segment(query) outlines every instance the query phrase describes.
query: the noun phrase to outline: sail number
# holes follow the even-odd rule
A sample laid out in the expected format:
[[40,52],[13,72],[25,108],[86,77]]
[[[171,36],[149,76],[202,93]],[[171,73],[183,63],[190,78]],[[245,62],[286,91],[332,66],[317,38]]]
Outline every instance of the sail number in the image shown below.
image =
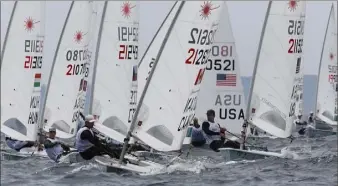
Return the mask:
[[206,45],[211,45],[213,42],[216,31],[217,30],[200,29],[196,28],[192,28],[190,34],[190,40],[188,42],[189,44]]
[[215,60],[208,59],[208,64],[207,62],[206,70],[215,70],[220,71],[218,70],[229,71],[234,71],[235,69],[235,60],[231,60],[227,59],[225,60],[217,59],[213,59]]
[[25,40],[24,45],[24,52],[27,53],[35,53],[32,55],[26,55],[25,58],[24,64],[24,68],[33,69],[41,69],[42,67],[42,62],[43,56],[42,58],[43,46],[43,40]]
[[136,45],[120,45],[120,48],[119,55],[118,59],[135,60],[139,59],[138,58],[138,46]]
[[231,46],[222,45],[224,46],[213,45],[211,49],[211,53],[213,57],[232,57],[233,55],[233,47]]
[[197,95],[196,93],[192,95],[191,95],[189,99],[187,101],[186,105],[184,109],[183,116],[180,122],[180,124],[178,128],[178,131],[180,131],[184,129],[189,125],[190,121],[194,118],[195,114],[194,111],[196,110],[197,100]]
[[24,68],[40,69],[42,68],[42,62],[43,56],[25,56]]
[[288,34],[291,35],[304,35],[304,21],[298,20],[289,20]]
[[85,77],[88,77],[89,71],[89,69],[85,63],[81,64],[68,64],[67,66],[67,70],[66,75],[85,75]]
[[66,53],[66,60],[69,61],[80,61],[87,60],[89,57],[88,50],[68,50]]
[[303,41],[303,39],[289,39],[289,46],[288,53],[302,53]]
[[189,56],[186,60],[185,62],[186,64],[203,65],[207,62],[208,55],[211,49],[207,50],[191,48],[188,51]]

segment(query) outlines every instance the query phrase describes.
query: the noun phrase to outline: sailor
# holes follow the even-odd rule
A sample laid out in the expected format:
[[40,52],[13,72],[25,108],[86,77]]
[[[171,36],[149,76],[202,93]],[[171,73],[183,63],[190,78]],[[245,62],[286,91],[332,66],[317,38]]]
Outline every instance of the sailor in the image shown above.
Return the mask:
[[302,114],[298,114],[297,119],[295,119],[293,123],[294,123],[294,127],[297,128],[296,126],[299,125],[297,126],[301,126],[301,129],[297,132],[301,135],[304,135],[305,134],[307,122],[306,121],[302,121]]
[[203,133],[202,128],[198,123],[198,119],[196,118],[194,118],[193,121],[193,125],[191,137],[191,144],[196,147],[198,147],[203,146],[206,142],[206,140]]
[[80,129],[77,133],[76,138],[76,149],[78,150],[81,157],[86,160],[89,160],[96,156],[98,156],[106,154],[113,158],[119,158],[121,152],[121,148],[112,150],[108,147],[102,143],[92,130],[93,127],[95,122],[94,116],[88,114],[85,118],[85,126]]
[[214,122],[215,115],[215,111],[213,110],[208,110],[207,113],[207,121],[203,122],[202,125],[202,130],[203,130],[206,141],[206,142],[213,151],[219,152],[219,148],[223,147],[227,147],[239,149],[240,148],[240,144],[238,142],[232,141],[228,139],[225,137],[225,133],[226,129],[225,128],[221,128],[219,124]]
[[69,146],[62,142],[56,139],[55,140],[56,133],[56,129],[54,128],[50,128],[49,130],[48,137],[44,142],[44,146],[47,154],[49,158],[53,160],[58,163],[61,156],[64,156],[71,152]]
[[302,114],[298,114],[297,119],[295,119],[293,123],[296,125],[307,125],[307,122],[306,121],[302,121]]
[[308,118],[308,123],[310,124],[314,123],[314,119],[313,112],[311,111]]
[[37,144],[36,142],[32,141],[21,141],[11,138],[7,136],[6,135],[5,139],[7,146],[11,148],[12,149],[16,150],[18,152],[23,148],[36,146]]

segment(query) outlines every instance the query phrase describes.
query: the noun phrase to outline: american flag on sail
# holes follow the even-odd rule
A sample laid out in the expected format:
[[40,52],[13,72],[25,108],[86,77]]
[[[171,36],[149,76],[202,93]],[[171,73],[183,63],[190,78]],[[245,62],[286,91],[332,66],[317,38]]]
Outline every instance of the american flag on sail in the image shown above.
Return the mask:
[[79,91],[84,90],[82,91],[86,91],[87,85],[87,81],[83,79],[81,79],[79,89]]
[[217,74],[216,81],[216,86],[236,86],[237,76],[236,74]]

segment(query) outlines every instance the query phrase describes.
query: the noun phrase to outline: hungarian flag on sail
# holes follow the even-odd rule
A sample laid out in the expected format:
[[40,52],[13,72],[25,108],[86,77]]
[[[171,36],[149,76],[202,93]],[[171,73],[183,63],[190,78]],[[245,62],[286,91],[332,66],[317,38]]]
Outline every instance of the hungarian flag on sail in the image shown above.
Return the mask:
[[41,77],[41,73],[36,73],[35,75],[34,84],[35,89],[36,88],[40,87]]
[[236,86],[237,76],[236,74],[217,74],[216,79],[216,86]]
[[87,85],[87,81],[83,79],[81,79],[79,89],[79,91],[84,90],[82,91],[86,91]]
[[133,65],[133,70],[132,81],[137,81],[137,65],[135,65],[134,67]]

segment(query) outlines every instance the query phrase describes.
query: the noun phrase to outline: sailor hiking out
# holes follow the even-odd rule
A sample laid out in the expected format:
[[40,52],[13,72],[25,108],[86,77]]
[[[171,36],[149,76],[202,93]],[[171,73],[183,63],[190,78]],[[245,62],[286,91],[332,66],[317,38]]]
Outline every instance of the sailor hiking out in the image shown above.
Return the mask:
[[76,149],[78,150],[81,157],[86,160],[91,160],[93,157],[107,154],[108,155],[113,158],[119,158],[120,154],[122,150],[121,148],[112,149],[102,142],[99,139],[95,134],[92,129],[96,121],[92,115],[87,115],[85,118],[85,126],[79,129],[76,136]]
[[28,147],[32,147],[37,145],[37,143],[33,141],[21,141],[14,139],[11,138],[7,136],[5,138],[6,143],[8,147],[17,151],[18,152],[22,149]]
[[49,130],[48,137],[44,142],[44,146],[47,154],[49,158],[58,163],[61,157],[66,155],[70,153],[70,149],[69,146],[62,142],[56,139],[55,140],[56,133],[56,129],[54,128],[50,128]]
[[225,136],[226,129],[221,127],[220,126],[219,124],[214,121],[215,115],[215,111],[213,110],[208,110],[206,114],[207,114],[207,121],[203,122],[202,127],[206,141],[206,142],[213,151],[219,152],[219,150],[218,149],[222,147],[226,147],[238,149],[240,148],[240,143],[227,139]]

